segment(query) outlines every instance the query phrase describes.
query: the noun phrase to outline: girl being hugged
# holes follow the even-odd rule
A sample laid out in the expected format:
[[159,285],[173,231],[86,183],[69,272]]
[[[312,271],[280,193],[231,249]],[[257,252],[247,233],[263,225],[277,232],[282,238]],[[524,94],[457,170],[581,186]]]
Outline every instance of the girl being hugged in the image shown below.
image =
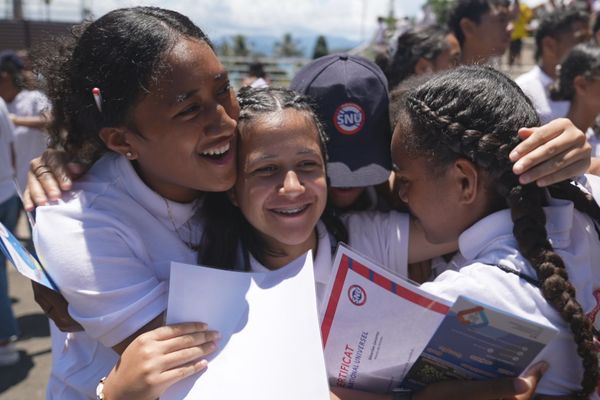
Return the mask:
[[[48,389],[48,398],[65,399],[94,398],[97,383],[117,362],[119,353],[139,334],[162,325],[166,307],[170,261],[195,262],[202,232],[202,193],[228,190],[236,179],[235,132],[239,108],[224,68],[215,55],[209,39],[186,17],[176,12],[150,7],[113,10],[94,22],[84,26],[71,45],[49,60],[45,72],[53,116],[50,131],[53,146],[65,149],[68,158],[94,164],[58,205],[37,208],[34,240],[39,256],[69,304],[69,312],[86,330],[66,335],[53,328],[53,367]],[[171,380],[196,371],[207,365],[200,358],[215,348],[216,333],[209,331],[203,323],[157,329],[147,340],[163,341],[162,353],[170,353]],[[176,353],[183,346],[188,352]],[[186,369],[176,370],[182,364]]]
[[[538,385],[537,393],[547,395],[575,395],[579,398],[597,397],[598,360],[593,341],[593,329],[600,326],[596,314],[600,275],[597,265],[600,254],[600,243],[596,226],[600,213],[598,205],[571,182],[563,182],[544,189],[532,184],[521,185],[511,169],[509,154],[520,141],[515,133],[520,126],[534,126],[540,123],[530,102],[514,82],[501,73],[486,67],[462,67],[436,76],[428,82],[408,92],[401,105],[400,118],[393,137],[392,153],[397,175],[402,183],[400,195],[423,227],[426,237],[434,243],[458,240],[459,250],[447,270],[422,288],[453,301],[460,295],[465,295],[524,317],[556,327],[560,331],[538,357],[549,362],[550,367]],[[600,185],[597,177],[589,177],[590,188],[596,195]],[[444,199],[444,208],[440,209],[440,199]]]

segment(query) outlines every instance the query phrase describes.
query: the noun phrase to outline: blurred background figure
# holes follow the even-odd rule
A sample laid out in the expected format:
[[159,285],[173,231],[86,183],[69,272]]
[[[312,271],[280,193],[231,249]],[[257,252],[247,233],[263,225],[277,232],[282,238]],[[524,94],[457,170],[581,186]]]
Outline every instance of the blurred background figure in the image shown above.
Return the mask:
[[600,113],[600,46],[594,42],[580,44],[575,46],[560,65],[558,77],[550,92],[552,100],[565,100],[570,102],[570,107],[567,116],[579,129],[585,132],[593,149],[592,157],[600,155],[600,139],[596,132],[592,129],[596,118]]
[[0,51],[0,96],[6,103],[12,121],[15,127],[16,172],[18,185],[21,191],[25,186],[30,161],[41,154],[46,149],[48,138],[44,130],[48,123],[47,113],[49,106],[48,100],[44,94],[37,90],[31,90],[27,88],[26,79],[24,72],[25,65],[13,50]]
[[521,56],[523,41],[529,34],[529,25],[533,18],[533,11],[527,4],[519,2],[519,0],[515,0],[514,7],[517,15],[513,24],[513,30],[511,36],[511,42],[509,48],[508,63],[511,67],[515,62],[519,65],[521,65]]
[[249,86],[253,88],[261,88],[269,86],[263,64],[257,61],[250,64],[248,68],[248,76],[242,81],[242,86]]
[[[14,142],[14,133],[13,128],[5,102],[0,98],[0,221],[9,231],[14,232],[17,223],[20,207],[19,199],[14,184],[14,167],[15,163]],[[8,288],[7,261],[4,255],[0,251],[0,367],[16,364],[19,360],[19,354],[13,343],[18,333],[16,320],[12,310],[12,306]]]
[[537,63],[531,70],[515,79],[517,83],[532,101],[543,125],[554,119],[566,116],[569,110],[569,101],[553,101],[549,95],[550,88],[557,77],[556,68],[562,60],[575,45],[590,39],[591,35],[589,24],[590,15],[585,11],[574,7],[564,9],[560,8],[542,16],[535,34],[536,51],[535,55]]
[[512,29],[512,15],[509,0],[455,0],[448,11],[448,26],[460,43],[462,52],[461,64],[484,64],[492,62],[494,58],[502,56],[509,47]]
[[454,34],[442,28],[434,26],[411,28],[398,37],[391,61],[385,70],[389,85],[390,92],[403,81],[413,75],[419,75],[436,72],[456,66],[459,62],[461,57],[461,51],[459,43]]

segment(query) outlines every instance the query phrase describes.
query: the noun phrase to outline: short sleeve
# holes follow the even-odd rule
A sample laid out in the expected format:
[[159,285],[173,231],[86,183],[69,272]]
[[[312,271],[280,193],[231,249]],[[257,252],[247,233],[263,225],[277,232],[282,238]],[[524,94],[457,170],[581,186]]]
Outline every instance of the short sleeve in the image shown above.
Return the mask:
[[70,315],[84,327],[88,335],[111,347],[121,342],[157,316],[166,309],[168,284],[158,279],[150,258],[144,255],[144,245],[133,231],[117,220],[95,210],[86,209],[82,211],[76,210],[73,204],[62,204],[58,206],[40,207],[37,212],[34,234],[36,248],[42,262],[68,302]]
[[13,143],[15,138],[14,127],[9,117],[9,112],[4,101],[0,99],[0,139],[8,143]]
[[349,213],[342,216],[349,232],[350,246],[360,253],[378,263],[393,273],[403,277],[407,276],[408,245],[409,239],[409,215],[395,211],[387,212],[368,211],[364,212]]

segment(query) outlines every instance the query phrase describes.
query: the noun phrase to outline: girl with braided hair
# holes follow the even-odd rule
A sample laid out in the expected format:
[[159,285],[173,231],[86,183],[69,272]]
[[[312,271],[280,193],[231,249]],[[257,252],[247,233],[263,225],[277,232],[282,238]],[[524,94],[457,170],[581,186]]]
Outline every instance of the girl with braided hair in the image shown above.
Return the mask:
[[[442,274],[422,288],[452,301],[459,295],[466,295],[518,315],[556,327],[560,331],[538,357],[549,362],[550,367],[538,385],[537,392],[544,395],[574,395],[578,398],[597,397],[598,359],[594,343],[594,327],[600,327],[600,319],[596,319],[600,289],[600,270],[596,267],[600,256],[600,243],[597,227],[600,215],[598,205],[571,182],[561,182],[544,189],[532,184],[522,185],[512,171],[511,152],[520,141],[515,133],[519,127],[538,125],[538,118],[529,100],[512,80],[492,68],[471,66],[443,73],[407,93],[402,101],[399,121],[392,140],[392,155],[398,177],[402,182],[399,195],[408,205],[413,216],[420,221],[427,238],[434,243],[458,240],[459,250]],[[598,177],[589,177],[590,188],[600,189]]]

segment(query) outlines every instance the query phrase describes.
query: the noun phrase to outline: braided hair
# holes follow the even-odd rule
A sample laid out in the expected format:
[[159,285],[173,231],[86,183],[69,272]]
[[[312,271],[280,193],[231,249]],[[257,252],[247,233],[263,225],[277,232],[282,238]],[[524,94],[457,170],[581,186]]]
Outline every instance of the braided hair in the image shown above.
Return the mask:
[[[200,264],[226,269],[231,269],[237,261],[237,254],[238,244],[242,243],[246,250],[262,263],[266,255],[275,256],[283,255],[270,248],[261,235],[256,234],[255,230],[245,218],[239,208],[234,206],[224,193],[208,193],[205,198],[204,209],[206,213],[206,221],[199,259]],[[292,109],[304,113],[314,124],[317,129],[319,140],[319,145],[324,161],[327,160],[326,142],[327,138],[324,129],[315,112],[312,104],[308,97],[299,94],[289,89],[267,87],[263,88],[243,87],[238,94],[238,99],[240,106],[240,114],[238,122],[238,130],[241,137],[245,136],[247,127],[260,117],[288,109]],[[333,207],[328,203],[321,218],[327,229],[337,241],[347,242],[348,236],[346,228],[333,211]]]
[[[108,150],[98,135],[102,128],[127,124],[132,109],[148,92],[149,85],[158,81],[166,66],[164,61],[165,55],[182,37],[193,38],[212,46],[207,36],[188,18],[174,11],[153,7],[135,7],[114,10],[93,22],[85,22],[74,29],[71,37],[61,44],[59,50],[49,51],[48,57],[41,61],[41,71],[47,83],[47,92],[52,104],[52,118],[49,128],[50,146],[63,148],[70,158],[91,163]],[[100,88],[102,96],[102,112],[97,109],[91,91],[95,87]]]
[[[518,143],[517,130],[521,127],[537,126],[539,121],[530,101],[510,78],[490,67],[467,66],[437,75],[427,82],[407,93],[403,105],[403,120],[412,127],[403,131],[402,146],[403,150],[418,157],[426,157],[439,171],[458,158],[466,158],[490,176],[493,183],[488,187],[495,191],[498,201],[509,207],[514,225],[513,232],[520,251],[536,270],[542,295],[570,326],[584,370],[579,398],[585,398],[595,389],[598,378],[598,359],[593,343],[592,326],[575,296],[575,288],[569,281],[563,260],[551,247],[545,226],[546,219],[543,209],[545,198],[544,190],[533,184],[521,185],[512,171],[512,164],[507,156]],[[575,207],[595,218],[600,217],[600,209],[576,187],[567,181],[550,188],[552,195],[573,200]]]

